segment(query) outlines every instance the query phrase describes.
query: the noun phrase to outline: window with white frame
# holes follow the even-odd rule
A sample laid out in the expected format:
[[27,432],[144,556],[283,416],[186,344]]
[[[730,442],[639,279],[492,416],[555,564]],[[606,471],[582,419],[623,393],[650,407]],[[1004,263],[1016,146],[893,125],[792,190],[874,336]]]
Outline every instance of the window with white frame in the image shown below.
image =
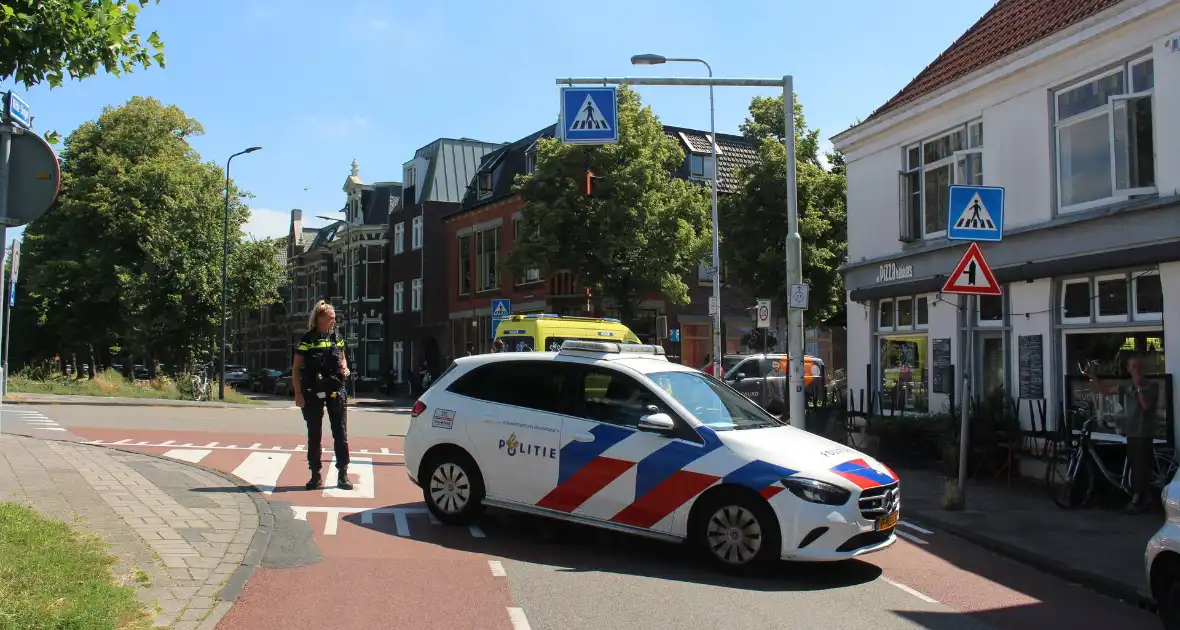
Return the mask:
[[1159,272],[1155,269],[1104,273],[1088,277],[1065,279],[1061,283],[1060,321],[1064,324],[1114,323],[1154,322],[1162,320],[1163,308],[1163,295]]
[[689,155],[689,172],[690,178],[695,179],[711,180],[714,172],[714,161],[712,155],[694,154]]
[[404,282],[398,282],[394,284],[393,297],[393,313],[400,313],[404,312]]
[[[523,273],[516,281],[517,286],[541,281],[541,276],[539,268],[530,268]],[[514,220],[514,247],[522,240],[523,219],[518,218]]]
[[983,327],[994,327],[1003,326],[1004,322],[1005,301],[1003,295],[997,296],[985,295],[977,296],[976,303],[976,325]]
[[404,252],[404,241],[405,233],[404,222],[399,222],[394,227],[394,256]]
[[1066,212],[1081,210],[1127,199],[1131,196],[1156,192],[1153,111],[1154,65],[1151,57],[1139,57],[1054,92],[1054,113],[1059,211]]
[[497,226],[476,232],[476,292],[494,290],[499,288],[499,276],[498,272],[499,256],[499,240],[500,228]]
[[491,196],[493,191],[493,182],[492,173],[488,172],[483,172],[478,174],[477,179],[478,199],[485,199]]
[[530,174],[535,171],[537,162],[537,152],[535,148],[533,148],[525,152],[525,170],[526,174]]
[[398,383],[402,383],[404,352],[403,347],[403,342],[397,341],[392,343],[391,354],[391,361],[394,377],[394,381]]
[[906,242],[945,236],[949,211],[949,187],[954,184],[967,185],[983,185],[982,153],[983,149],[983,121],[974,121],[905,148],[903,157],[904,167],[900,175],[899,225],[899,240]]
[[411,310],[415,312],[420,311],[422,307],[422,278],[416,278],[412,280],[411,297]]
[[877,305],[877,317],[878,331],[884,332],[914,330],[922,330],[929,327],[929,300],[927,296],[905,296],[884,300],[880,300]]
[[416,186],[416,166],[407,166],[405,169],[404,188],[410,188]]
[[414,250],[421,249],[423,242],[422,215],[413,218],[411,232],[411,248]]

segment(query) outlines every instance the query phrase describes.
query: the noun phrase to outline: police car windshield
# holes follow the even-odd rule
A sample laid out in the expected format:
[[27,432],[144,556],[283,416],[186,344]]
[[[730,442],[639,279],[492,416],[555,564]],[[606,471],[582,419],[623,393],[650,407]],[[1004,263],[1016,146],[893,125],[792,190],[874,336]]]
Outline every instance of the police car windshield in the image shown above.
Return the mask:
[[674,371],[646,374],[652,381],[681,404],[706,426],[715,430],[740,430],[782,426],[780,422],[734,390],[716,380],[698,372]]

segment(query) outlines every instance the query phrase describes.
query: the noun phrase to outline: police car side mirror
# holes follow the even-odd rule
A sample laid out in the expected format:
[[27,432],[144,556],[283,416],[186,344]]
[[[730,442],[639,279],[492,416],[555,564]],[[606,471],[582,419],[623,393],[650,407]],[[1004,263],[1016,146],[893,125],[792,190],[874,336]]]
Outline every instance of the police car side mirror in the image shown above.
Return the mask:
[[639,429],[648,431],[665,432],[672,431],[675,426],[674,422],[668,414],[664,413],[651,413],[640,418],[638,425]]

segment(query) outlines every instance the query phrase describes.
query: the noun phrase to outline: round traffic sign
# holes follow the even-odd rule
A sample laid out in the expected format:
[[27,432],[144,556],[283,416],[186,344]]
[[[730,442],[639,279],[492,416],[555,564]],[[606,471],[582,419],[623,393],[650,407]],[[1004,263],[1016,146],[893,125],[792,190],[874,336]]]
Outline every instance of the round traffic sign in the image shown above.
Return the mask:
[[60,165],[57,157],[50,145],[38,134],[31,132],[11,134],[7,211],[0,218],[0,224],[9,227],[21,226],[36,220],[48,210],[57,198],[61,181]]
[[761,321],[765,321],[769,320],[769,308],[764,305],[759,307],[758,312],[758,319]]

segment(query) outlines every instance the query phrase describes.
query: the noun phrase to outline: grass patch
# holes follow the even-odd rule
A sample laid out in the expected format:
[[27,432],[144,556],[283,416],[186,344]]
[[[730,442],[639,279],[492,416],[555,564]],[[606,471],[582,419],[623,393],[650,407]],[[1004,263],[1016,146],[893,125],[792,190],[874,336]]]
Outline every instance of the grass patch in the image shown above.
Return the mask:
[[107,550],[101,538],[73,530],[66,523],[44,518],[32,509],[13,503],[0,503],[0,597],[0,628],[38,629],[137,630],[150,627],[151,619],[144,605],[136,599],[134,588],[115,583],[111,569],[118,561]]
[[[9,380],[9,391],[15,393],[53,394],[176,400],[192,400],[191,391],[187,379],[179,382],[167,377],[158,377],[149,381],[128,380],[117,372],[107,370],[98,373],[94,379],[55,375],[39,379],[23,373],[13,374]],[[227,384],[225,391],[225,402],[240,404],[266,404],[261,401],[250,399]],[[215,383],[212,389],[215,398],[217,388]]]

